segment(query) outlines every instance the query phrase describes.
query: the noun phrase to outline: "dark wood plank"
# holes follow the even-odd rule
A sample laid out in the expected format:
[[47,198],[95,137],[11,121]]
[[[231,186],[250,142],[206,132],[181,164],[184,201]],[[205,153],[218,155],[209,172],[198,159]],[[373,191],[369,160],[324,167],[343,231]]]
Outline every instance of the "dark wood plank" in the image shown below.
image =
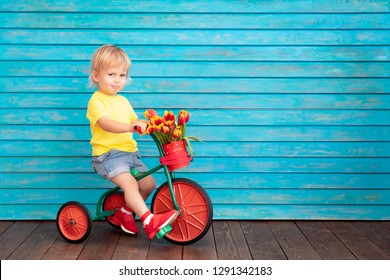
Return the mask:
[[55,241],[54,243],[49,249],[43,256],[42,259],[45,260],[76,260],[79,256],[85,245],[85,241],[79,244],[75,244],[69,243],[62,238],[63,237],[58,237]]
[[192,244],[185,246],[183,246],[183,259],[186,260],[218,260],[217,251],[215,244],[213,229],[212,225],[209,230],[205,236],[200,240]]
[[181,260],[182,258],[182,254],[183,246],[173,244],[164,239],[158,239],[156,238],[151,241],[147,257],[148,260]]
[[117,246],[119,239],[121,235],[121,230],[113,227],[106,222],[102,221],[95,224],[95,228],[88,240],[78,259],[85,260],[104,260],[111,259]]
[[383,226],[381,222],[373,221],[359,221],[357,222],[352,222],[353,226],[354,226],[360,231],[364,234],[380,248],[389,255],[390,255],[390,229]]
[[0,234],[2,233],[10,227],[16,222],[12,221],[0,221]]
[[367,259],[371,260],[382,259],[390,259],[389,251],[390,235],[386,222],[376,221],[358,221],[352,222],[330,221],[326,222],[306,221],[272,221],[268,222],[258,221],[214,221],[212,226],[204,238],[193,244],[185,246],[176,245],[164,240],[149,240],[143,231],[136,237],[127,236],[120,229],[116,229],[104,222],[94,222],[93,230],[89,239],[81,244],[71,244],[62,239],[59,235],[54,221],[39,222],[35,221],[17,221],[9,223],[0,222],[0,228],[5,228],[0,235],[0,259],[22,259],[26,260],[41,259],[49,260],[76,259],[167,259],[171,260],[184,259],[188,260],[207,259],[318,259]]
[[279,245],[272,232],[269,227],[268,223],[264,221],[246,221],[240,223],[243,230],[250,251],[253,259],[258,260],[282,260],[287,259],[283,251]]
[[353,226],[351,222],[335,221],[328,221],[324,223],[338,238],[358,259],[365,260],[369,260],[390,259],[390,256],[382,250],[373,242],[369,239],[361,232]]
[[320,256],[302,233],[294,222],[290,221],[274,221],[269,223],[270,228],[277,239],[288,259],[297,260],[317,260],[322,258]]
[[17,249],[22,242],[41,224],[41,222],[35,221],[20,221],[14,223],[8,228],[0,235],[0,244],[2,244],[2,248],[0,251],[0,259],[5,259],[9,257],[15,249]]
[[383,225],[389,229],[390,229],[390,221],[385,221],[380,223]]
[[[54,243],[44,255],[41,259],[48,260],[76,260],[79,256],[81,252],[84,248],[86,243],[87,243],[88,239],[80,244],[76,244],[70,243],[65,240],[60,236],[55,240],[55,242]],[[96,226],[97,222],[94,222],[91,234],[91,236],[96,228]]]
[[302,232],[321,257],[322,259],[331,260],[347,260],[356,259],[352,253],[338,240],[335,236],[322,222],[314,221],[297,221],[296,223]]
[[42,258],[45,253],[52,245],[59,235],[57,228],[55,223],[51,221],[44,221],[36,228],[28,238],[23,241],[20,245],[8,258],[14,260],[38,260]]
[[248,247],[242,230],[238,221],[214,221],[213,226],[216,245],[218,257],[219,260],[239,260],[252,259],[249,248]]
[[142,229],[142,225],[140,221],[135,222],[140,230],[138,236],[133,236],[122,233],[117,246],[113,255],[112,259],[119,260],[146,260],[148,253],[150,241]]

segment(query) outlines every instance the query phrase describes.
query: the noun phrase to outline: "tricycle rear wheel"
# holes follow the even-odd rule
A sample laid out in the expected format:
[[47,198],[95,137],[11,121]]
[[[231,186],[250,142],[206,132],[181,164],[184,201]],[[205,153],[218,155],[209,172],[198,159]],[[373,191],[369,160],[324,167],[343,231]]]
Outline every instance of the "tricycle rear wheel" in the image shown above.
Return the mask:
[[58,212],[56,221],[58,230],[60,234],[64,239],[70,243],[80,243],[88,238],[92,230],[92,218],[90,213],[88,209],[82,204],[75,201],[71,201],[66,203],[60,208]]
[[[114,211],[114,212],[119,209],[124,205],[125,205],[125,201],[123,192],[119,191],[110,194],[105,197],[103,202],[102,205],[103,211]],[[119,228],[121,224],[118,224],[114,223],[113,219],[113,215],[109,216],[105,216],[107,217],[105,218],[108,223],[114,227]]]

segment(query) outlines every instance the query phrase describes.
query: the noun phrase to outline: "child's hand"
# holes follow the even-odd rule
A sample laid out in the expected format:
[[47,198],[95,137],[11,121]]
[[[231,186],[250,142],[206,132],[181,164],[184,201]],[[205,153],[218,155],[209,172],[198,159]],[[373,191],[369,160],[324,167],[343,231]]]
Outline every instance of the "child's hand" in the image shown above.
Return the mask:
[[146,131],[147,127],[147,123],[146,121],[142,121],[138,120],[133,123],[134,127],[134,131],[139,132],[137,133],[142,134]]

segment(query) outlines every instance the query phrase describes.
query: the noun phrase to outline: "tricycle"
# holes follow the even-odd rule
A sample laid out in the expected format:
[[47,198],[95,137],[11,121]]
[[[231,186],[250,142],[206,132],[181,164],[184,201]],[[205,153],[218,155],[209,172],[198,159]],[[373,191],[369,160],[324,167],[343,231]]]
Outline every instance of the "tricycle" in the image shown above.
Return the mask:
[[[164,234],[157,238],[163,238],[175,244],[184,245],[191,244],[201,239],[208,231],[211,225],[213,214],[213,210],[211,201],[207,193],[201,185],[194,181],[186,178],[175,178],[174,170],[182,167],[179,160],[177,163],[172,155],[167,155],[158,139],[154,134],[150,134],[156,145],[159,153],[160,160],[160,164],[144,173],[140,173],[136,170],[131,170],[131,173],[137,181],[162,169],[167,180],[154,192],[151,203],[151,212],[157,214],[173,209],[178,211],[179,215],[175,222],[165,230]],[[96,209],[96,213],[93,219],[90,212],[86,206],[79,202],[75,201],[70,201],[62,205],[57,214],[56,222],[59,233],[65,240],[71,243],[80,243],[86,240],[92,232],[92,220],[106,220],[111,226],[118,227],[112,221],[113,214],[125,204],[124,196],[119,187],[114,187],[101,195],[97,202]],[[187,153],[185,161],[192,161],[192,155]]]

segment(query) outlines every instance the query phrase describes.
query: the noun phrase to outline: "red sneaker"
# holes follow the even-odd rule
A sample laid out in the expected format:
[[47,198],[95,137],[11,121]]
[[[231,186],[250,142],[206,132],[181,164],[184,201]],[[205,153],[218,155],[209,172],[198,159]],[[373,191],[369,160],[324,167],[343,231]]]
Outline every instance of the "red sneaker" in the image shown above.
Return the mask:
[[122,208],[117,210],[114,214],[111,220],[113,224],[115,224],[121,227],[121,229],[127,233],[134,235],[138,235],[138,229],[135,223],[134,217],[133,214],[122,207]]
[[[144,225],[144,229],[149,239],[153,239],[157,234],[158,239],[162,237],[172,229],[170,228],[164,228],[172,224],[176,219],[179,213],[175,210],[170,210],[170,211],[160,214],[153,215],[148,224]],[[141,221],[143,222],[152,214],[149,210],[141,217]]]

